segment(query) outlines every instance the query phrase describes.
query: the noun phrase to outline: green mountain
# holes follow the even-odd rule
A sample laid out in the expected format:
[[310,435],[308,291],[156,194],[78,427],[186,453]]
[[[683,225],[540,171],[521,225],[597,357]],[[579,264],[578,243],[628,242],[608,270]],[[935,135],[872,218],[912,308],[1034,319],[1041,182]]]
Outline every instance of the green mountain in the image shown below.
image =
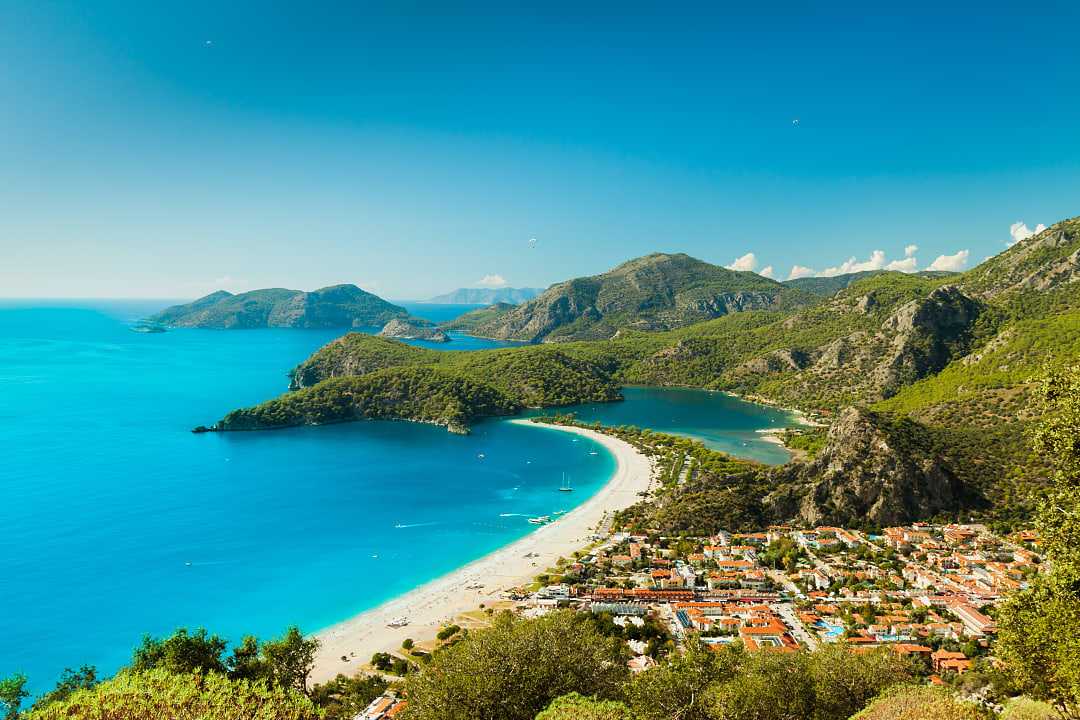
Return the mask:
[[546,345],[473,352],[430,350],[360,333],[350,333],[325,346],[291,372],[291,392],[261,405],[230,413],[214,427],[219,430],[246,430],[369,419],[405,419],[442,425],[455,432],[466,432],[470,423],[486,416],[514,414],[528,407],[552,407],[622,399],[619,389],[602,369]]
[[[925,276],[886,272],[858,279],[829,298],[802,307],[790,299],[669,330],[650,332],[625,328],[607,339],[475,352],[438,353],[352,333],[320,350],[293,371],[293,394],[222,422],[223,429],[281,422],[315,422],[373,416],[412,417],[416,403],[436,403],[415,417],[456,427],[486,413],[500,414],[517,406],[561,406],[588,398],[616,399],[621,384],[688,386],[722,390],[807,411],[821,420],[828,429],[802,431],[792,443],[812,450],[810,458],[767,472],[772,493],[759,503],[763,517],[817,523],[887,524],[974,512],[1006,522],[1027,514],[1046,473],[1043,461],[1028,452],[1025,436],[1032,418],[1025,414],[1033,381],[1045,364],[1080,355],[1080,226],[1080,218],[1061,222],[961,275]],[[406,381],[396,373],[424,368],[425,377],[410,376],[409,405],[395,405],[401,398],[371,398],[367,385],[398,387]],[[493,323],[523,308],[495,308]],[[449,376],[465,390],[455,395],[443,381]],[[483,387],[470,402],[467,382]],[[591,325],[577,324],[594,330],[606,322],[602,315]],[[367,378],[359,389],[350,378]],[[671,304],[649,315],[661,317]]]
[[480,336],[534,342],[547,342],[609,338],[624,330],[664,330],[747,310],[790,308],[811,302],[809,294],[749,272],[738,272],[706,263],[683,254],[657,254],[629,261],[604,274],[574,279],[553,285],[538,297],[475,327],[474,332]]
[[442,325],[445,330],[454,330],[476,335],[476,330],[479,326],[493,323],[516,307],[515,304],[500,302],[484,307],[469,311]]
[[405,310],[351,284],[344,284],[323,288],[312,292],[284,289],[262,289],[234,295],[224,291],[218,291],[188,304],[170,307],[148,319],[151,322],[167,326],[224,329],[243,329],[277,327],[306,328],[343,328],[384,325],[391,320],[408,318],[408,314]]
[[[883,274],[890,271],[882,270],[869,270],[824,277],[809,277],[783,281],[785,286],[802,290],[820,297],[832,297],[842,290],[861,280]],[[944,271],[919,271],[913,275],[920,277],[938,279],[959,275],[959,273]]]
[[506,288],[460,288],[452,292],[434,297],[425,302],[433,304],[476,304],[489,305],[497,303],[504,303],[517,304],[533,299],[543,292],[543,288]]

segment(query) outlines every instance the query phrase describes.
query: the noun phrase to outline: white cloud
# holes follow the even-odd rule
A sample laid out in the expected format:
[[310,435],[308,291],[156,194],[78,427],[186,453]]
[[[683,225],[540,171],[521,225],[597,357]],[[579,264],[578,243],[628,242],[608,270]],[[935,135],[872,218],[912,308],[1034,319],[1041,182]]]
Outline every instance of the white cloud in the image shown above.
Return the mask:
[[753,252],[749,252],[744,255],[736,259],[730,264],[724,267],[728,269],[738,271],[753,271],[757,266],[757,260],[756,256]]
[[772,265],[769,265],[762,269],[759,273],[762,276],[768,278],[773,278],[774,274],[774,269]]
[[507,281],[500,274],[488,274],[478,281],[477,281],[476,285],[484,287],[495,288],[507,286]]
[[1047,227],[1043,224],[1037,224],[1034,230],[1030,229],[1024,222],[1020,221],[1011,224],[1010,229],[1011,241],[1006,242],[1009,246],[1043,232]]
[[908,244],[904,249],[905,258],[910,258],[914,257],[918,250],[918,246],[914,244]]
[[788,279],[790,280],[813,276],[817,274],[814,269],[796,264],[792,268],[789,274]]
[[917,258],[910,256],[902,260],[895,260],[888,263],[885,267],[886,270],[903,272],[908,273],[914,273],[917,269]]
[[885,253],[880,250],[873,250],[869,259],[863,261],[859,261],[853,256],[838,266],[827,268],[817,274],[822,277],[829,277],[849,273],[883,269],[885,265]]
[[939,255],[926,269],[936,271],[961,271],[966,265],[970,254],[968,250],[962,250],[952,255]]

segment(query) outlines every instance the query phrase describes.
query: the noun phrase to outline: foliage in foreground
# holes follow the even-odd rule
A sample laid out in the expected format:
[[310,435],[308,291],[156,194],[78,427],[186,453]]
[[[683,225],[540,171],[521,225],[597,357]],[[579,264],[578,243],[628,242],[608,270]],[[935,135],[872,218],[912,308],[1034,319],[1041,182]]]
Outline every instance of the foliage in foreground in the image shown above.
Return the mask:
[[845,720],[888,687],[911,678],[911,669],[907,662],[887,650],[855,655],[845,644],[835,644],[814,652],[777,653],[772,651],[747,652],[737,645],[714,651],[692,643],[687,652],[635,677],[628,690],[631,709],[639,720],[815,720]]
[[297,690],[244,680],[231,680],[219,673],[173,673],[163,668],[145,672],[125,672],[90,689],[78,690],[62,701],[50,703],[25,715],[25,720],[57,720],[75,718],[99,720],[186,720],[196,718],[259,720],[314,720],[320,716],[312,702]]
[[1052,460],[1055,466],[1051,487],[1039,510],[1037,525],[1051,570],[1036,577],[1029,588],[1013,595],[999,610],[999,652],[1008,663],[1021,689],[1033,697],[1052,703],[1063,718],[1080,718],[1080,366],[1075,365],[1064,369],[1049,371],[1039,387],[1038,394],[1043,418],[1035,434],[1036,450]]
[[926,686],[900,686],[885,693],[853,717],[852,720],[983,720],[990,716],[974,704],[960,700],[948,690]]
[[632,716],[628,707],[622,702],[589,698],[576,693],[572,693],[555,700],[546,710],[537,715],[536,720],[635,720]]
[[536,620],[520,620],[507,613],[497,616],[492,627],[470,633],[467,639],[437,651],[421,673],[410,676],[406,683],[409,720],[531,720],[556,698],[574,692],[603,699],[616,699],[627,676],[625,649],[618,640],[602,636],[587,616],[569,611],[555,613]]

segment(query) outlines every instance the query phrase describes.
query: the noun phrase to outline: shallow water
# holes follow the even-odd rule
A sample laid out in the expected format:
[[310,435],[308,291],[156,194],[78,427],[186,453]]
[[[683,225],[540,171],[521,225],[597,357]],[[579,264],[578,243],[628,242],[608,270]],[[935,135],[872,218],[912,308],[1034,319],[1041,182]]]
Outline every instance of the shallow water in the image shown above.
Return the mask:
[[[131,333],[127,323],[158,308],[161,303],[37,303],[0,304],[0,428],[4,442],[0,479],[5,501],[0,505],[0,677],[16,670],[29,674],[34,690],[46,689],[64,667],[90,663],[109,673],[124,662],[143,633],[164,634],[179,626],[204,626],[235,641],[244,633],[271,636],[293,622],[310,632],[351,616],[508,543],[533,530],[527,517],[571,509],[600,488],[614,470],[614,459],[595,442],[495,421],[481,423],[465,438],[432,426],[385,422],[248,433],[192,435],[188,428],[215,420],[230,409],[276,396],[287,386],[286,371],[339,332],[298,330],[222,331],[178,330],[160,334]],[[691,430],[711,429],[717,436],[769,426],[772,411],[699,403],[667,390],[651,396],[630,388],[627,403],[582,410],[641,425],[671,416]],[[557,490],[564,471],[574,479],[572,495]],[[670,415],[679,408],[695,408],[691,415]]]

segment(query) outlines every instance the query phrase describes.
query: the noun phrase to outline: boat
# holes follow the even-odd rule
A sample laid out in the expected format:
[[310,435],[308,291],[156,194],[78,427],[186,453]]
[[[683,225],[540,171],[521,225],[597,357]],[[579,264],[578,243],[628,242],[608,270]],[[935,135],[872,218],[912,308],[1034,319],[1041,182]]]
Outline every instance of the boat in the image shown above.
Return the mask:
[[539,525],[545,524],[551,521],[551,517],[546,515],[540,516],[527,519],[529,523]]
[[400,616],[392,619],[386,626],[393,628],[398,628],[407,626],[409,622],[408,618],[404,616]]
[[570,481],[568,477],[567,477],[564,472],[563,476],[563,480],[562,484],[559,488],[560,492],[571,492],[572,488],[570,485]]

